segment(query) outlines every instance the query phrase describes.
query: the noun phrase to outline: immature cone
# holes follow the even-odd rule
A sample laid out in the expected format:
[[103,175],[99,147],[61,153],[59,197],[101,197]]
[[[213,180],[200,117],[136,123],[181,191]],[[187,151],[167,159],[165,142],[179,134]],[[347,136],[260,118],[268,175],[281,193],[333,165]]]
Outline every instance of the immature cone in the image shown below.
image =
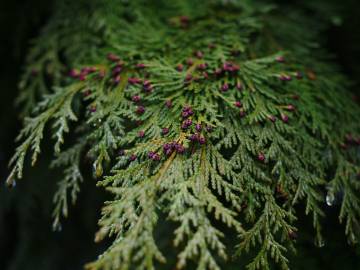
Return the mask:
[[132,101],[136,103],[140,101],[141,99],[142,98],[138,95],[136,95],[132,97]]
[[172,106],[172,101],[171,100],[167,100],[165,103],[165,105],[167,108],[171,108]]
[[201,124],[198,123],[197,125],[196,123],[195,130],[199,132],[203,129],[202,128]]
[[236,101],[234,105],[239,108],[243,106],[242,105],[241,101]]
[[265,155],[263,153],[259,153],[258,158],[259,161],[264,162],[265,160]]
[[229,85],[226,83],[224,83],[221,88],[221,91],[224,92],[228,91],[229,89]]
[[116,55],[112,53],[109,53],[107,56],[108,60],[113,61],[111,62],[116,62],[120,60],[120,58]]
[[138,136],[139,138],[143,138],[145,136],[145,132],[141,130],[141,131],[138,132]]
[[145,107],[143,106],[138,106],[136,110],[136,113],[140,115],[144,113],[145,111]]
[[169,132],[169,128],[163,128],[162,131],[162,135],[167,135]]

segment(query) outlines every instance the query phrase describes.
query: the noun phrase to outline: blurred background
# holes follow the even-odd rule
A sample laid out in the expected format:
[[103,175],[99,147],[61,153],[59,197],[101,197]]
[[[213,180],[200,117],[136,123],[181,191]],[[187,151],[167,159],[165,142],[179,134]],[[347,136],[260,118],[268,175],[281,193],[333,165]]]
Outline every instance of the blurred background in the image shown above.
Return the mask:
[[[31,38],[36,37],[53,12],[51,0],[24,0],[10,1],[2,0],[0,4],[0,163],[0,270],[75,270],[82,269],[83,264],[92,260],[103,250],[106,243],[96,245],[93,240],[101,207],[101,202],[105,200],[107,195],[101,190],[96,188],[94,183],[83,184],[78,203],[70,212],[70,218],[64,222],[61,231],[53,232],[51,227],[52,197],[56,188],[56,181],[60,176],[59,172],[48,170],[47,156],[52,152],[45,141],[42,157],[37,167],[27,171],[24,178],[15,189],[7,189],[4,183],[8,172],[7,163],[13,152],[15,145],[14,140],[21,126],[14,100],[18,93],[17,84]],[[306,0],[304,1],[291,1],[295,8],[308,1],[309,6],[316,7],[318,13],[308,15],[329,18],[329,26],[325,33],[324,45],[333,55],[343,72],[354,82],[352,91],[354,95],[359,94],[360,84],[360,0],[328,0]],[[298,253],[293,255],[291,262],[291,269],[360,269],[360,247],[347,245],[344,235],[344,227],[338,224],[337,214],[339,209],[334,207],[326,209],[328,217],[324,225],[325,246],[320,249],[313,244],[311,221],[305,217],[300,217],[297,225],[300,231],[298,240]],[[225,269],[242,269],[237,262]],[[290,1],[279,1],[280,7]]]

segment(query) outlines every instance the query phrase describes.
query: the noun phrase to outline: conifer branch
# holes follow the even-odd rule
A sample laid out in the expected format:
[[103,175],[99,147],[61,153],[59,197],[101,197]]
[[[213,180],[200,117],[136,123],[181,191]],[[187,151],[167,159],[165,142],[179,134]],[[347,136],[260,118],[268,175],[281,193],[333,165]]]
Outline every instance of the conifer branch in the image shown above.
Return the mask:
[[[303,23],[304,14],[297,10],[283,10],[264,2],[212,0],[151,1],[137,0],[118,3],[111,0],[83,0],[68,4],[58,1],[56,13],[29,54],[29,63],[22,80],[19,101],[23,105],[24,127],[19,136],[20,143],[10,163],[12,170],[7,182],[11,186],[17,178],[21,178],[26,157],[30,154],[34,165],[41,150],[40,146],[44,137],[55,139],[55,159],[51,166],[63,168],[64,176],[54,197],[54,226],[58,227],[62,216],[68,216],[69,198],[74,204],[83,178],[80,168],[84,158],[91,160],[97,184],[113,194],[114,199],[104,204],[95,241],[109,237],[114,241],[99,258],[85,267],[92,270],[160,269],[168,254],[160,251],[155,235],[165,217],[175,226],[173,243],[177,249],[177,269],[217,270],[228,259],[231,247],[226,244],[223,226],[238,235],[237,254],[257,250],[256,256],[248,263],[248,270],[270,269],[273,261],[282,269],[289,269],[288,251],[293,249],[298,229],[294,227],[297,205],[304,205],[306,214],[312,215],[316,240],[322,244],[321,224],[325,217],[325,202],[329,206],[340,200],[339,220],[345,223],[345,233],[354,243],[359,237],[360,202],[357,193],[360,187],[358,180],[360,170],[359,145],[360,141],[359,106],[349,97],[347,80],[337,70],[316,42],[319,34],[310,17]],[[66,133],[70,133],[78,142],[62,151]]]

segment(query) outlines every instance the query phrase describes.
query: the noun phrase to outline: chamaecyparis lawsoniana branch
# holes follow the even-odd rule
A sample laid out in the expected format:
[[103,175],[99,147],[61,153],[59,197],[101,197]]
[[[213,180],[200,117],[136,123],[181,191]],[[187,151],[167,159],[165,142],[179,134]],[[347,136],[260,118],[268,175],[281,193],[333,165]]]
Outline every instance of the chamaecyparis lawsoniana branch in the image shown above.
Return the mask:
[[[198,1],[92,0],[58,5],[56,13],[31,50],[19,100],[24,106],[23,114],[27,116],[19,137],[20,143],[11,162],[12,172],[8,180],[9,185],[22,176],[23,165],[28,155],[36,162],[43,137],[52,137],[55,141],[55,159],[52,166],[64,168],[64,177],[55,196],[54,227],[60,226],[61,216],[68,216],[69,199],[74,203],[83,181],[80,164],[85,157],[91,159],[98,184],[113,194],[113,201],[105,202],[96,241],[111,236],[114,242],[98,259],[85,267],[94,270],[161,269],[168,255],[159,248],[154,235],[160,223],[166,220],[175,226],[171,240],[177,252],[176,269],[218,270],[231,255],[222,228],[227,227],[238,235],[237,254],[255,249],[257,255],[248,263],[248,269],[269,269],[272,260],[283,269],[289,269],[287,251],[293,248],[297,229],[294,224],[297,215],[294,206],[301,203],[312,218],[317,242],[322,243],[321,222],[324,217],[324,189],[328,191],[326,201],[330,206],[338,193],[343,192],[339,217],[346,225],[346,236],[355,243],[359,236],[360,200],[358,195],[360,166],[359,151],[360,138],[359,107],[349,96],[346,79],[329,62],[316,40],[319,30],[310,19],[304,20],[300,11],[278,9],[274,6],[250,1]],[[63,145],[66,132],[78,139],[74,145]],[[54,86],[53,90],[47,89],[43,79],[47,76]],[[62,75],[66,66],[72,67],[68,75]]]

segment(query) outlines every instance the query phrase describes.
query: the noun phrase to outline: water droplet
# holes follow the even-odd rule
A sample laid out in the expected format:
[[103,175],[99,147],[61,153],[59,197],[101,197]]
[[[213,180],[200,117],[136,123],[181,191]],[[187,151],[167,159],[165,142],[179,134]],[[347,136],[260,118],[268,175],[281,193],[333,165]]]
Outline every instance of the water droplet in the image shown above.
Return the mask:
[[58,219],[53,223],[52,229],[53,227],[53,231],[61,232],[62,230],[62,226]]
[[94,128],[96,128],[100,126],[102,122],[102,120],[103,119],[99,118],[97,119],[93,122],[92,122],[91,126]]
[[17,184],[16,180],[13,180],[11,186],[11,188],[15,188]]
[[316,247],[317,247],[321,248],[325,246],[325,241],[321,238],[316,238],[314,243]]
[[11,178],[7,180],[6,183],[7,187],[10,189],[15,188],[17,183],[16,184],[16,180],[12,178]]
[[335,196],[333,191],[331,190],[330,189],[327,193],[326,198],[326,203],[328,206],[332,206],[334,204],[335,200]]

